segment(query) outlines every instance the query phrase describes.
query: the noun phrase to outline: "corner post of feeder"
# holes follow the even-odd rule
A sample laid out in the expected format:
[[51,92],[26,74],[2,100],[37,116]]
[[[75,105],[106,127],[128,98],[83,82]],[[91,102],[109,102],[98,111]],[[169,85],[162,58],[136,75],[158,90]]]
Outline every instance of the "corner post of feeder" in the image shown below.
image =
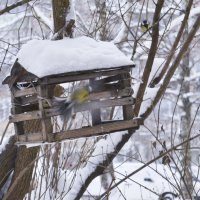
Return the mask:
[[[124,105],[123,108],[123,116],[124,120],[132,119],[134,118],[133,105]],[[125,73],[121,75],[122,79],[122,83],[124,86],[124,88],[131,88],[131,76],[129,72]],[[133,95],[131,94],[127,95],[129,96]]]
[[[11,94],[11,106],[12,104],[11,113],[13,115],[18,114],[22,112],[21,106],[20,106],[18,101],[15,97],[15,89],[14,87],[16,86],[12,85],[9,85],[10,90]],[[16,134],[17,139],[19,135],[23,135],[24,133],[24,131],[23,122],[15,122],[14,125],[15,132]]]
[[[100,108],[96,108],[98,109],[92,109],[91,112],[92,122],[92,126],[96,125],[101,123],[101,112]],[[95,79],[90,79],[89,81],[89,85],[93,86],[94,82]],[[93,92],[95,92],[94,90]]]
[[48,141],[48,133],[52,132],[51,118],[47,119],[46,118],[44,108],[44,104],[48,103],[47,102],[48,97],[49,99],[48,90],[48,85],[39,85],[37,86],[38,98],[39,110],[41,111],[41,115],[42,119],[41,120],[42,130],[42,134],[43,142]]

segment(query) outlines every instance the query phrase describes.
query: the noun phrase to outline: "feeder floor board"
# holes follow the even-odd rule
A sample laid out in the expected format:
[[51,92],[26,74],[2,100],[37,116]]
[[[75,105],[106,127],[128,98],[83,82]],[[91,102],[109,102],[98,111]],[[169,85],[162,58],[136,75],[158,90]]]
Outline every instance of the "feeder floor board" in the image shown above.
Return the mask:
[[40,141],[47,142],[53,142],[62,141],[68,139],[74,139],[84,137],[98,136],[107,134],[119,131],[121,131],[129,129],[138,129],[139,126],[143,124],[143,122],[141,118],[134,118],[136,119],[118,121],[102,124],[96,125],[92,127],[84,127],[79,129],[71,130],[64,131],[55,133],[50,133],[49,132],[47,141],[44,141],[41,133],[33,133],[25,135],[21,135],[17,136],[17,140],[19,143],[28,142],[32,143],[37,142],[42,142]]

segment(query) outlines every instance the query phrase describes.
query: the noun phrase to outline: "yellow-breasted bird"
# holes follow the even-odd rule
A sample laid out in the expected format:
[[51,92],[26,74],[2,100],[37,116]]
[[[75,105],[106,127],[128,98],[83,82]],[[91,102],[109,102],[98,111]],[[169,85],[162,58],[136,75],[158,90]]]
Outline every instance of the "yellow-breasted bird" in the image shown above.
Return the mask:
[[83,103],[88,100],[90,92],[90,87],[88,86],[84,86],[86,87],[82,87],[77,89],[72,93],[71,97],[71,101],[73,101],[77,103]]
[[61,114],[61,119],[66,123],[73,114],[73,109],[77,104],[81,104],[85,102],[89,99],[89,96],[91,89],[89,86],[83,86],[85,87],[81,87],[73,91],[73,93],[71,95],[69,100],[65,98],[61,98],[55,97],[53,100],[53,108]]
[[141,31],[143,32],[147,32],[150,27],[151,27],[148,21],[147,20],[143,20],[141,24]]

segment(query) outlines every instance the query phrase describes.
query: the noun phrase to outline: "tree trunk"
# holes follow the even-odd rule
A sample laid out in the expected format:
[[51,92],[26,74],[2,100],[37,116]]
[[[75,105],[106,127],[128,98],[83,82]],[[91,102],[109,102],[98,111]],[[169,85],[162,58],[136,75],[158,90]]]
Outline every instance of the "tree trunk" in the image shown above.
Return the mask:
[[113,163],[112,161],[104,171],[102,175],[100,176],[101,178],[101,183],[105,191],[109,189],[110,186],[111,188],[111,185],[115,179],[114,170]]
[[[56,33],[60,32],[60,30],[64,28],[66,23],[66,18],[67,10],[69,6],[69,0],[52,0],[53,15],[54,27],[54,33]],[[58,37],[55,39],[61,39],[63,38],[63,34],[61,33],[59,33]]]
[[0,197],[1,199],[5,191],[2,190],[2,188],[8,179],[8,178],[14,169],[15,164],[15,160],[17,151],[17,147],[14,145],[15,141],[15,138],[13,137],[12,136],[9,140],[8,144],[6,146],[5,150],[1,153],[0,158]]
[[[193,186],[191,171],[191,153],[190,146],[191,146],[190,142],[183,144],[182,151],[182,178],[181,184],[184,198],[187,199],[191,199],[192,196]],[[190,93],[190,85],[187,81],[183,81],[181,99],[182,97],[183,109],[182,107],[183,112],[183,116],[181,116],[181,139],[186,141],[189,137],[190,138],[191,112],[191,104],[188,96],[186,95]],[[184,80],[189,77],[190,77],[190,71],[189,60],[190,56],[188,51],[184,56],[181,67],[182,69],[181,75],[181,79]],[[186,38],[188,34],[188,30],[186,28],[184,35],[185,39]]]
[[107,22],[108,23],[106,7],[106,1],[104,0],[103,1],[95,0],[95,2],[98,14],[98,18],[97,27],[99,31],[99,39],[103,41],[106,41],[108,38],[108,26]]
[[[15,185],[14,189],[10,190],[10,188],[7,193],[4,198],[4,199],[11,200],[13,199],[22,200],[24,197],[29,191],[30,186],[31,182],[34,165],[31,165],[24,175],[18,180],[21,171],[29,165],[29,163],[30,163],[36,159],[38,153],[40,148],[38,147],[27,148],[23,145],[24,146],[19,146],[17,149],[17,153],[15,161],[14,173],[12,179],[12,181],[10,187],[11,187],[14,182],[18,181],[18,184]],[[28,121],[24,122],[24,133],[26,134],[36,132],[41,132],[41,122],[38,120],[31,120],[33,121]]]
[[[23,200],[24,196],[28,193],[29,193],[32,188],[30,187],[31,185],[32,175],[34,167],[34,161],[36,159],[40,149],[40,146],[28,148],[26,146],[22,145],[17,148],[17,154],[15,162],[14,174],[13,175],[11,184],[9,189],[3,200]],[[39,133],[38,132],[42,133],[44,127],[41,125],[44,125],[43,119],[41,120],[32,120],[23,122],[23,130],[24,134],[34,133],[35,132]],[[45,118],[45,124],[46,128],[45,130],[47,133],[52,132],[52,128],[51,119],[47,118],[46,120]],[[52,97],[53,95],[54,90],[50,87],[46,89],[46,93],[44,92],[40,95],[46,97],[44,98]],[[28,165],[28,168],[26,172],[21,177],[21,173]],[[41,103],[42,104],[43,103],[39,101],[39,103]]]
[[[36,157],[39,151],[39,147],[26,148],[26,146],[19,146],[17,150],[17,157],[15,163],[15,167],[12,183],[17,179],[21,171],[29,165]],[[15,200],[13,199],[19,200],[23,200],[25,194],[29,192],[30,185],[32,177],[32,174],[34,166],[33,164],[24,175],[19,180],[16,188],[12,191],[7,193],[6,199],[11,200]]]

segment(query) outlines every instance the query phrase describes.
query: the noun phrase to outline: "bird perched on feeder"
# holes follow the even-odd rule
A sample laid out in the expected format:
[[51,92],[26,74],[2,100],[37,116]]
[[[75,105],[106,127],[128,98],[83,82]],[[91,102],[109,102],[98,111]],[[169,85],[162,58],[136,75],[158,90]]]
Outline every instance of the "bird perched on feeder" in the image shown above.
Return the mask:
[[83,86],[85,87],[81,87],[73,91],[73,92],[71,95],[69,100],[61,98],[59,98],[55,97],[53,101],[53,108],[61,114],[61,118],[64,123],[65,124],[73,115],[73,111],[74,107],[78,104],[81,104],[85,102],[89,99],[89,95],[91,91],[91,90],[90,86]]
[[143,32],[147,32],[150,27],[151,27],[148,21],[147,20],[143,20],[141,24],[141,31]]

